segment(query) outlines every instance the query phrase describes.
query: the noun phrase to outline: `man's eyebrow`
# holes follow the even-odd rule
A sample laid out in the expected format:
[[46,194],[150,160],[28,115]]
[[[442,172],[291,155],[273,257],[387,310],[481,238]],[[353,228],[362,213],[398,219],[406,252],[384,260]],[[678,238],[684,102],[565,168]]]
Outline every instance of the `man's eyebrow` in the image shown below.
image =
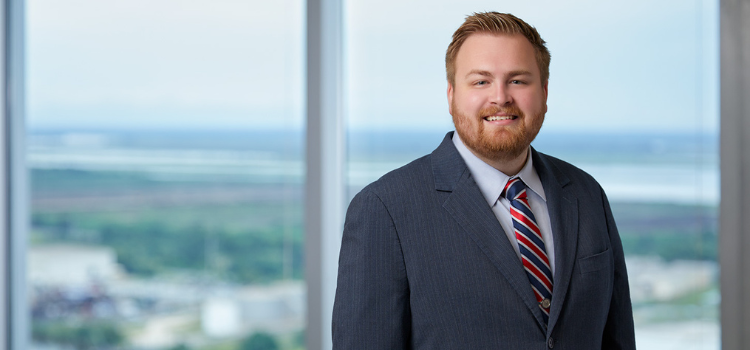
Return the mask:
[[[475,69],[467,73],[466,76],[467,77],[471,75],[477,75],[489,77],[494,77],[494,75],[490,72],[485,70],[481,70]],[[524,75],[531,75],[533,74],[529,71],[525,70],[514,70],[516,71],[511,71],[507,73],[507,77],[512,77]]]
[[508,78],[509,77],[513,77],[523,75],[531,75],[533,74],[529,71],[525,70],[518,70],[516,71],[512,71],[507,73]]
[[466,74],[466,78],[467,77],[471,75],[479,75],[489,77],[494,77],[494,76],[490,71],[474,69],[472,70]]

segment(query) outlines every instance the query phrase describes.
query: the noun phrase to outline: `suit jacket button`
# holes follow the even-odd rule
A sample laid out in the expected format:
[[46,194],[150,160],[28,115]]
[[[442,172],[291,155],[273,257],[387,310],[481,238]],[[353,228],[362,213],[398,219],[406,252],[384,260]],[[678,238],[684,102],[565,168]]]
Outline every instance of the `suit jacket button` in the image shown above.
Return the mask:
[[551,336],[548,340],[547,344],[549,349],[552,349],[554,347],[555,343],[554,339]]

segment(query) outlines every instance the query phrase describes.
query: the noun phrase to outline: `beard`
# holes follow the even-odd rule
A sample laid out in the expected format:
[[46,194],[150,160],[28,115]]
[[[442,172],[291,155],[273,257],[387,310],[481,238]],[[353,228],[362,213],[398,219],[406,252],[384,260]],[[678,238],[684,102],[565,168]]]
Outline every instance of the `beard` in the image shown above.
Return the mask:
[[[482,157],[497,161],[506,161],[518,158],[525,152],[540,130],[544,120],[544,111],[532,117],[532,123],[529,127],[524,123],[526,116],[516,105],[504,108],[498,107],[488,107],[479,111],[478,115],[473,116],[463,113],[453,102],[451,107],[454,125],[460,138],[467,147]],[[486,129],[482,116],[493,115],[501,112],[518,117],[516,125],[488,130]]]

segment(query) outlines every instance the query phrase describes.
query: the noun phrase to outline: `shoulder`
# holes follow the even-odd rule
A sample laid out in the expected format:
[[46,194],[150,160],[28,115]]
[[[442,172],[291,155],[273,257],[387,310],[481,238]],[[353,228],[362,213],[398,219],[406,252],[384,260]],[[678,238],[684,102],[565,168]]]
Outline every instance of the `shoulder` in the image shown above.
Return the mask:
[[380,198],[381,202],[395,199],[399,197],[409,196],[428,188],[434,188],[434,181],[432,176],[431,155],[426,155],[387,173],[361,190],[357,196],[374,196]]
[[[567,178],[569,180],[573,183],[581,184],[587,186],[592,186],[600,187],[600,186],[596,179],[587,172],[568,162],[552,156],[540,152],[536,152],[541,163],[541,167],[551,172],[557,177]],[[537,167],[538,172],[540,167]]]
[[348,206],[345,223],[345,232],[354,232],[359,222],[366,222],[369,229],[362,228],[362,232],[387,227],[396,227],[400,223],[409,222],[402,220],[405,215],[413,214],[423,208],[426,203],[432,203],[435,199],[434,182],[431,175],[430,156],[424,156],[400,168],[393,170],[367,186],[354,196]]
[[605,193],[601,185],[592,175],[572,164],[555,157],[544,154],[540,152],[536,152],[535,162],[539,161],[540,164],[534,163],[535,167],[541,178],[546,178],[545,185],[559,184],[568,193],[574,194],[578,197],[592,203],[597,203],[603,200],[607,202]]
[[387,173],[377,180],[365,187],[355,196],[350,205],[350,210],[364,201],[372,202],[375,198],[387,208],[394,209],[398,212],[413,212],[417,208],[423,208],[426,203],[435,203],[444,191],[450,189],[449,185],[455,183],[461,174],[466,170],[466,166],[452,142],[453,133],[449,131],[437,148],[431,153]]

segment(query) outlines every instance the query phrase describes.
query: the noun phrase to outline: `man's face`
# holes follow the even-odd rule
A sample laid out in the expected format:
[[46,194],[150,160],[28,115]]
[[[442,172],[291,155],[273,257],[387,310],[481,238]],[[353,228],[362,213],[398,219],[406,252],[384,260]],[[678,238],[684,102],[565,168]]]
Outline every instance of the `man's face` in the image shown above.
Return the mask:
[[468,37],[460,48],[455,61],[455,83],[448,86],[448,99],[456,130],[466,146],[481,158],[500,161],[515,159],[522,156],[541,128],[547,108],[547,83],[542,84],[533,46],[523,35],[500,35],[477,33]]

